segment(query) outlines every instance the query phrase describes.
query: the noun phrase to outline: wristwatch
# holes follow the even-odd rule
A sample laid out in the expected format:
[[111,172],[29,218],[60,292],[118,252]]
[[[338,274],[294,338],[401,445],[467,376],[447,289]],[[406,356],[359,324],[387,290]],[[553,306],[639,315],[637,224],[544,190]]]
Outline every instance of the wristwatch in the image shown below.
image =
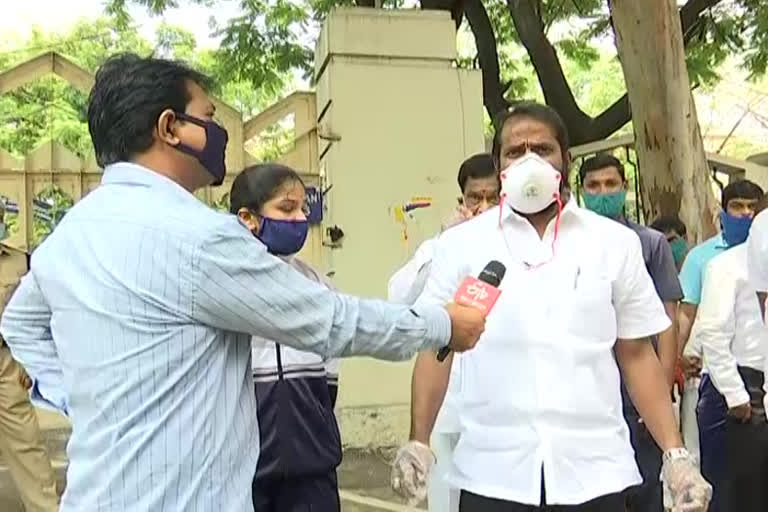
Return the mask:
[[683,459],[690,459],[691,455],[686,448],[672,448],[663,453],[662,458],[662,462],[665,464],[674,460]]

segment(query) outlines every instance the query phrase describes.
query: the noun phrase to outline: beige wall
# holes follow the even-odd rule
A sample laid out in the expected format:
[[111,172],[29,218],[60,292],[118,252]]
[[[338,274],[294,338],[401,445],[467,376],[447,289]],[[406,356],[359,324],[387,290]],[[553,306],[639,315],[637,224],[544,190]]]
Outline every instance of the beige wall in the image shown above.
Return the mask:
[[[342,247],[328,250],[326,257],[328,270],[335,271],[335,283],[344,291],[365,296],[385,297],[388,276],[411,256],[420,242],[438,232],[441,221],[455,206],[459,193],[456,177],[460,163],[468,156],[484,150],[481,78],[479,72],[455,69],[452,62],[456,52],[454,24],[447,13],[358,9],[338,9],[327,18],[316,52],[317,110],[322,116],[318,124],[321,155],[320,168],[326,182],[334,186],[329,195],[325,226],[337,225],[345,232]],[[364,359],[350,359],[343,362],[341,375],[340,416],[344,443],[348,446],[394,445],[407,431],[411,363],[387,363]],[[403,240],[403,224],[395,220],[394,208],[417,196],[432,196],[434,206],[414,211],[412,219],[406,219],[407,240]],[[330,143],[322,137],[328,133],[341,140]]]

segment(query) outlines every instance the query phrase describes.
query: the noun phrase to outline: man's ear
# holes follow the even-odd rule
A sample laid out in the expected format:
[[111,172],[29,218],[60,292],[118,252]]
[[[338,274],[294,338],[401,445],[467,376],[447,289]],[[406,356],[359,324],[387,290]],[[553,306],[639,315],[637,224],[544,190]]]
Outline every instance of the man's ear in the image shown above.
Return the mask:
[[181,141],[174,133],[174,126],[177,120],[175,113],[170,109],[166,109],[159,115],[156,125],[157,133],[160,140],[172,146],[178,145]]

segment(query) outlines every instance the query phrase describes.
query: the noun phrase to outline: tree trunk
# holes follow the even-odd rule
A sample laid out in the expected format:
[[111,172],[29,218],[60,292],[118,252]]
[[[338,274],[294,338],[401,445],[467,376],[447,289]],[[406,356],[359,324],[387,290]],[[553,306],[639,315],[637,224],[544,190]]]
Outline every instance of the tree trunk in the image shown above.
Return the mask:
[[483,103],[495,128],[500,113],[504,111],[509,107],[509,103],[505,98],[505,91],[501,82],[497,40],[488,13],[481,0],[464,0],[464,13],[474,37],[479,62],[482,74],[483,96]]
[[716,232],[713,222],[715,208],[709,166],[707,162],[686,66],[681,23],[675,0],[613,0],[610,5],[620,60],[622,65],[633,115],[635,142],[643,188],[642,192],[647,219],[653,219],[661,215],[678,215],[686,225],[690,239],[698,243]]

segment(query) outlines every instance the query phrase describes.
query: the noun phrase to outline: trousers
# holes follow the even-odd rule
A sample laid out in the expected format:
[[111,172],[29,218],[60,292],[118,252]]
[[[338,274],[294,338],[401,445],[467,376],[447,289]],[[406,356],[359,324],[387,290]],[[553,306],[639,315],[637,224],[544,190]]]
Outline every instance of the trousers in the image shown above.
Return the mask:
[[630,431],[630,439],[635,452],[635,458],[644,482],[638,486],[628,490],[627,495],[628,511],[633,512],[663,512],[663,489],[660,479],[662,460],[662,453],[645,425],[634,408],[629,409],[625,408],[624,414]]
[[614,494],[601,497],[584,504],[576,505],[528,505],[481,496],[462,490],[460,501],[460,512],[534,512],[538,511],[547,512],[626,512],[626,500],[623,493]]
[[701,381],[697,411],[700,440],[701,470],[703,477],[713,486],[713,494],[709,512],[729,512],[725,504],[727,500],[723,483],[727,473],[726,425],[728,408],[724,399],[715,387],[709,375],[704,375]]
[[762,372],[749,368],[740,367],[739,371],[749,394],[752,408],[752,416],[748,422],[744,423],[731,417],[727,418],[726,427],[727,475],[724,484],[727,503],[723,510],[743,512],[763,512],[768,510],[768,428],[763,399],[765,394],[763,390],[764,376]]
[[338,492],[337,476],[335,469],[325,474],[291,478],[262,479],[258,482],[254,481],[252,492],[254,510],[258,512],[340,512],[340,500]]
[[56,489],[56,481],[49,457],[42,444],[37,416],[31,404],[28,393],[21,385],[21,378],[23,370],[13,358],[5,343],[0,340],[0,398],[0,450],[20,495],[27,512],[53,512],[58,510],[59,499]]
[[436,465],[431,473],[428,485],[428,506],[429,512],[459,512],[459,506],[460,490],[453,488],[445,479],[451,468],[453,453],[458,441],[459,434],[435,432],[431,435],[430,443],[436,458]]
[[682,435],[685,447],[694,458],[698,464],[700,460],[700,443],[696,411],[699,395],[700,378],[694,378],[685,380],[684,390],[681,397],[681,402],[680,419]]

